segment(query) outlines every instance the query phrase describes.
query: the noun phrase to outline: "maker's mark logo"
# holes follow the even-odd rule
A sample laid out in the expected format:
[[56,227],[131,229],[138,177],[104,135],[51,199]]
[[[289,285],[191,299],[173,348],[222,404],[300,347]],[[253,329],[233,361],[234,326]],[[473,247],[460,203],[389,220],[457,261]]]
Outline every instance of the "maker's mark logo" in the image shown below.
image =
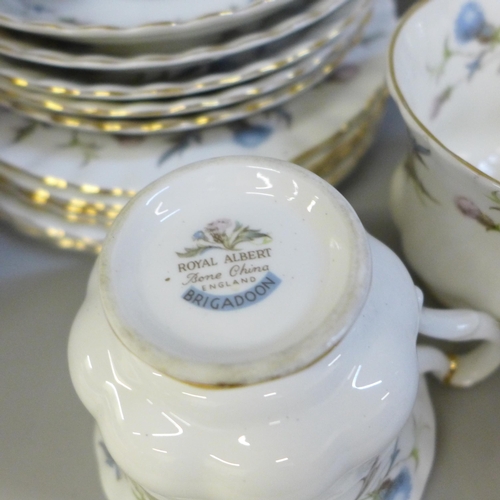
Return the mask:
[[182,274],[182,285],[188,287],[182,295],[183,299],[195,306],[216,311],[237,310],[257,303],[265,299],[277,288],[281,281],[270,269],[269,263],[272,256],[272,238],[269,234],[223,217],[211,222],[192,236],[194,245],[184,248],[184,252],[176,252],[178,257],[182,259],[178,264],[178,272]]

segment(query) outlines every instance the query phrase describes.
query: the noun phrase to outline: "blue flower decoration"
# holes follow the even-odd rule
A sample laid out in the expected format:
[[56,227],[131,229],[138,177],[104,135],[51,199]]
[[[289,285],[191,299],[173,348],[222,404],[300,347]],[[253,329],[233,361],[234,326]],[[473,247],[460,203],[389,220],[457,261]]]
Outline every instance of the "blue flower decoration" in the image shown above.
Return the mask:
[[270,126],[264,125],[251,125],[249,124],[246,126],[238,129],[234,131],[234,140],[240,145],[247,148],[254,148],[258,146],[267,140],[271,134],[273,130]]
[[47,11],[48,9],[42,5],[36,4],[32,7],[32,10],[36,13],[43,13]]
[[106,465],[114,469],[116,478],[118,480],[120,480],[122,476],[121,470],[120,468],[114,460],[103,441],[99,441],[99,446],[102,448],[104,455]]
[[399,473],[394,480],[390,481],[380,493],[380,498],[383,500],[409,500],[411,495],[412,487],[411,476],[409,471],[407,467],[404,467]]
[[205,240],[206,238],[206,237],[203,231],[200,230],[193,234],[193,240]]
[[486,25],[486,20],[481,6],[476,1],[471,1],[462,6],[455,23],[455,36],[460,43],[465,43],[479,37]]
[[468,80],[469,80],[473,77],[475,73],[481,69],[481,65],[483,56],[485,54],[480,54],[480,55],[471,61],[470,63],[466,64],[466,68],[468,73]]

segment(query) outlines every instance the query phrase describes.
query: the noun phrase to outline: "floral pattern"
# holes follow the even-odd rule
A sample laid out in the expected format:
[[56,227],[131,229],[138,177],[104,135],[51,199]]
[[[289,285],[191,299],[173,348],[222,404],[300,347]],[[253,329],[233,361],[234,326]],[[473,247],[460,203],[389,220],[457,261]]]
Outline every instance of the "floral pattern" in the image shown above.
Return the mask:
[[[225,126],[231,132],[233,141],[240,146],[249,149],[255,149],[268,140],[278,129],[283,123],[285,128],[290,128],[293,122],[291,114],[284,108],[276,108],[261,115],[252,120],[242,120],[231,123]],[[157,167],[163,167],[173,157],[181,154],[189,148],[203,143],[204,133],[198,130],[194,130],[179,134],[167,136],[166,140],[169,146],[159,156],[156,161]],[[94,160],[98,159],[100,146],[92,140],[90,134],[75,131],[71,133],[71,137],[66,143],[57,145],[58,149],[74,149],[81,157],[80,167],[84,167],[88,165]],[[27,119],[25,124],[14,130],[12,144],[17,144],[29,139],[39,128],[51,128],[49,125]],[[139,135],[112,135],[113,140],[125,147],[139,146],[147,140],[147,136]]]
[[[419,449],[415,443],[412,448],[405,456],[401,456],[402,452],[398,438],[387,463],[379,456],[372,464],[369,471],[362,480],[362,488],[354,500],[410,500],[413,488],[413,476],[411,470],[412,466],[418,469],[419,463]],[[417,432],[423,429],[418,429],[417,423],[414,419],[413,425]]]
[[113,469],[114,469],[115,473],[116,480],[120,480],[122,477],[122,473],[120,468],[113,458],[108,449],[103,441],[99,441],[99,445],[103,452],[105,459],[105,461],[106,465]]
[[[380,456],[376,458],[370,470],[363,480],[363,487],[361,491],[357,496],[355,500],[410,500],[413,486],[412,477],[409,466],[406,462],[414,462],[418,468],[419,459],[418,448],[414,447],[411,451],[410,455],[398,461],[400,453],[399,445],[397,441],[391,454],[388,469],[384,476],[380,479],[377,474],[383,465]],[[129,483],[131,492],[136,500],[158,500],[156,497],[149,493],[139,484],[123,473],[111,456],[106,446],[103,441],[99,441],[99,445],[103,451],[106,465],[116,470],[116,480],[120,481],[124,478]],[[374,481],[379,483],[375,488],[368,492],[366,491],[373,487]]]
[[123,473],[118,465],[113,458],[106,446],[104,442],[101,439],[98,443],[99,447],[103,450],[105,464],[115,470],[115,476],[117,481],[120,481],[124,478],[129,483],[131,491],[133,495],[136,500],[158,500],[157,498],[149,493],[137,483],[128,476]]
[[134,496],[135,500],[158,500],[158,498],[154,496],[149,493],[137,483],[132,480],[129,477],[128,480],[131,487],[131,491]]
[[408,500],[410,497],[412,489],[411,475],[408,468],[405,466],[393,480],[389,479],[385,481],[379,489],[378,494],[381,499],[386,500]]
[[[422,435],[429,431],[429,422],[414,414],[405,428],[409,433],[402,432],[391,448],[374,459],[367,473],[360,480],[360,489],[354,498],[351,493],[346,493],[351,500],[411,500],[415,483],[419,482],[417,471],[420,465],[420,452],[419,445]],[[134,500],[159,500],[132,479],[121,471],[119,467],[113,459],[102,440],[97,443],[103,451],[103,458],[105,464],[115,470],[115,481],[127,481]]]
[[[72,149],[78,152],[81,156],[80,167],[88,166],[91,162],[99,157],[98,152],[100,148],[96,143],[91,140],[86,140],[82,139],[82,135],[88,139],[91,136],[81,134],[77,132],[72,132],[68,142],[55,146],[59,149]],[[43,128],[50,128],[48,124],[39,123],[35,121],[27,120],[26,124],[14,130],[14,136],[11,143],[15,144],[20,143],[28,139],[36,131],[38,127]]]
[[202,134],[196,131],[193,131],[180,135],[173,139],[171,146],[159,157],[157,161],[157,166],[160,167],[172,157],[178,154],[180,154],[185,150],[193,143],[201,144],[202,140]]
[[[115,2],[116,6],[115,10],[109,9],[104,9],[104,15],[99,8],[99,2],[89,2],[88,13],[92,20],[81,19],[78,9],[74,9],[73,4],[78,4],[78,0],[69,1],[41,0],[2,0],[1,8],[5,14],[17,17],[22,21],[46,21],[56,26],[60,23],[70,24],[76,27],[96,24],[98,26],[110,24],[109,19],[116,11],[120,4],[119,0]],[[231,2],[227,2],[227,6],[218,5],[222,12],[230,10],[235,12],[265,3],[263,0],[241,0],[235,4],[234,0]],[[189,10],[187,14],[177,13],[176,17],[161,18],[156,22],[160,24],[173,22],[184,23],[192,20],[192,14]],[[209,9],[203,8],[194,19],[201,20],[209,16],[220,16],[220,12]],[[146,26],[153,21],[148,16],[137,21],[139,27]],[[126,29],[127,25],[121,25],[119,16],[115,14],[112,25]],[[144,4],[146,0],[136,0],[132,2],[128,1],[129,7],[135,3],[139,5]],[[161,0],[149,0],[149,3],[162,3]],[[148,7],[148,11],[156,12],[154,9]],[[111,0],[108,0],[108,8]],[[76,10],[75,15],[71,13]],[[113,2],[110,7],[114,7]],[[202,4],[206,2],[198,2]]]
[[67,143],[58,146],[62,149],[75,149],[79,151],[82,155],[81,164],[82,167],[89,164],[98,157],[98,152],[100,148],[95,142],[86,140],[82,140],[81,135],[76,132],[73,132],[70,139]]
[[[457,208],[463,215],[476,221],[484,227],[488,231],[495,231],[500,232],[500,222],[496,222],[488,215],[479,208],[475,202],[465,196],[457,196],[454,201]],[[500,191],[495,191],[487,198],[495,203],[495,206],[491,206],[489,210],[500,210]]]
[[253,242],[259,239],[262,244],[266,244],[273,240],[271,236],[258,230],[252,229],[248,226],[244,226],[240,223],[226,218],[221,218],[207,224],[203,230],[199,230],[194,233],[192,238],[195,243],[195,246],[184,249],[184,252],[176,252],[179,257],[191,258],[212,249],[219,249],[231,251],[239,250],[238,245],[245,242]]
[[485,18],[482,8],[478,3],[472,1],[465,4],[460,11],[457,17],[455,25],[455,35],[458,41],[463,44],[480,37],[488,34],[487,24]]
[[269,111],[264,114],[265,119],[263,122],[259,122],[248,120],[240,120],[227,125],[232,132],[234,142],[242,147],[251,149],[258,147],[270,138],[276,129],[271,124],[270,117],[273,116],[277,119],[277,124],[284,123],[287,128],[290,128],[293,122],[292,116],[287,110],[282,107],[277,108]]
[[406,159],[404,163],[404,167],[405,171],[413,183],[419,196],[423,202],[427,199],[435,203],[439,203],[437,199],[433,197],[423,182],[418,171],[419,169],[418,165],[428,168],[426,160],[424,158],[431,155],[431,151],[427,148],[419,144],[414,137],[411,137],[412,144],[411,153]]
[[46,5],[42,2],[31,0],[14,0],[7,2],[6,7],[13,10],[16,14],[23,17],[28,18],[35,16],[42,16],[46,14],[54,14],[54,9]]
[[30,121],[25,125],[14,130],[14,136],[12,141],[14,145],[15,144],[23,141],[34,133],[38,125],[38,123],[34,121]]
[[[412,181],[415,187],[417,194],[423,203],[427,199],[437,204],[441,203],[431,194],[421,179],[418,165],[428,168],[425,157],[431,155],[430,150],[417,143],[415,139],[411,138],[413,142],[412,151],[405,161],[403,165],[405,172]],[[453,200],[454,205],[462,215],[474,220],[484,227],[488,231],[493,231],[500,232],[500,222],[495,221],[492,217],[479,208],[476,202],[464,195],[456,195]],[[493,191],[487,198],[495,204],[490,206],[489,210],[500,211],[500,191]]]
[[[449,101],[458,86],[468,83],[473,79],[474,75],[488,64],[496,63],[498,59],[498,47],[500,43],[500,27],[495,26],[487,20],[482,7],[479,2],[473,0],[464,4],[456,16],[454,26],[454,37],[456,44],[451,43],[449,35],[444,42],[441,62],[435,67],[429,67],[429,72],[439,81],[445,73],[448,64],[452,58],[461,58],[464,62],[464,75],[452,83],[447,84],[438,94],[433,101],[430,114],[433,119],[438,116],[444,104]],[[474,46],[471,42],[477,42]]]
[[267,124],[253,124],[247,121],[241,121],[233,125],[233,136],[236,143],[246,148],[252,148],[257,147],[269,138],[273,131],[272,127]]
[[33,20],[34,21],[41,21],[45,20],[77,26],[85,23],[72,16],[58,14],[57,6],[51,5],[51,1],[27,0],[7,0],[2,7],[6,12],[8,14],[14,15],[25,21]]

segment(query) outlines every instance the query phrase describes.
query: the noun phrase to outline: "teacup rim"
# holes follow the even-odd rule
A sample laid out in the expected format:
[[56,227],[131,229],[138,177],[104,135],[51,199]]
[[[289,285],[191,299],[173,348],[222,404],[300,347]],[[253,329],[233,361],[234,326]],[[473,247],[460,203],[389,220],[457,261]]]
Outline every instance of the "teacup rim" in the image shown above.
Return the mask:
[[398,102],[406,111],[421,130],[434,142],[442,149],[458,162],[472,172],[499,186],[500,186],[500,180],[489,175],[455,153],[433,134],[427,126],[417,116],[407,101],[397,81],[394,59],[395,46],[403,29],[416,12],[423,8],[433,0],[419,0],[404,13],[392,35],[388,50],[388,70],[392,88],[397,97]]

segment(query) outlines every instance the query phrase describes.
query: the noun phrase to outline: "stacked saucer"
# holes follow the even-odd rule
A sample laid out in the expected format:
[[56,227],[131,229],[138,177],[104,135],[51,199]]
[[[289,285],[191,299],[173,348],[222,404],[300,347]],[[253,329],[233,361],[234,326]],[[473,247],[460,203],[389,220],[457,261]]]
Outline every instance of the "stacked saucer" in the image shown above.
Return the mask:
[[198,129],[241,119],[277,106],[305,92],[331,73],[349,49],[357,42],[370,15],[372,0],[276,0],[271,2],[262,0],[224,0],[216,2],[177,2],[147,2],[114,0],[105,9],[99,1],[77,2],[29,1],[20,3],[4,0],[0,4],[0,24],[8,28],[0,31],[0,53],[6,64],[1,63],[0,103],[18,112],[43,122],[86,131],[128,134],[172,133]]
[[[136,16],[142,24],[112,25],[113,17],[101,19],[110,25],[90,25],[85,11],[58,12],[51,2],[37,2],[39,10],[7,0],[0,0],[0,23],[9,28],[0,34],[0,53],[7,55],[0,66],[0,99],[4,105],[0,120],[0,213],[22,231],[65,248],[98,252],[106,231],[124,204],[140,189],[168,171],[196,160],[217,156],[250,153],[293,161],[336,183],[349,173],[372,142],[385,102],[384,55],[395,21],[393,0],[318,0],[314,2],[278,1],[231,1],[234,10],[223,16],[202,12],[194,19],[149,24],[148,11]],[[158,48],[164,43],[173,52],[161,53]],[[46,35],[69,39],[52,43]],[[213,41],[212,45],[200,45],[200,39]],[[99,9],[98,2],[88,1],[88,5]],[[226,2],[210,2],[210,9]]]

